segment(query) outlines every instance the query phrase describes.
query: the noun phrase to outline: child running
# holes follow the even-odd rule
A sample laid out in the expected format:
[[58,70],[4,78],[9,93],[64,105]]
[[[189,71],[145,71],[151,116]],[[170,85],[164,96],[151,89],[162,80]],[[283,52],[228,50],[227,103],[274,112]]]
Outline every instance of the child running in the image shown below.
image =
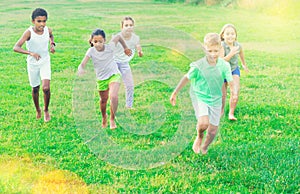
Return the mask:
[[123,50],[127,56],[131,56],[131,50],[127,48],[126,44],[123,39],[119,36],[115,36],[109,44],[105,44],[106,40],[105,32],[100,29],[96,29],[91,35],[89,42],[91,46],[86,53],[86,54],[81,63],[78,67],[78,74],[82,76],[85,72],[84,69],[89,59],[92,59],[96,75],[97,83],[97,90],[99,91],[100,99],[100,108],[102,116],[102,128],[107,128],[107,115],[106,110],[108,98],[110,98],[110,114],[110,129],[114,129],[117,128],[115,121],[115,115],[117,110],[118,104],[118,94],[120,83],[121,76],[116,63],[114,60],[113,53],[116,46],[118,42],[123,46]]
[[[45,9],[40,8],[36,8],[32,13],[32,22],[33,26],[31,26],[25,31],[21,37],[16,43],[13,49],[16,52],[28,55],[27,58],[27,68],[30,85],[32,88],[32,98],[35,106],[36,112],[36,118],[39,119],[41,118],[41,109],[39,103],[39,95],[40,83],[42,79],[42,88],[44,95],[44,121],[47,122],[51,120],[48,107],[50,102],[50,88],[51,72],[50,57],[48,49],[48,45],[50,40],[50,52],[53,53],[55,52],[55,46],[53,34],[51,29],[46,26],[46,22],[48,18],[48,15]],[[27,50],[21,48],[26,41]]]
[[128,17],[124,17],[121,23],[121,31],[117,35],[122,37],[126,43],[126,44],[130,50],[131,49],[133,54],[130,56],[124,54],[122,46],[119,44],[117,44],[117,48],[114,56],[117,63],[119,69],[122,75],[122,77],[126,90],[126,106],[127,108],[131,108],[133,107],[134,95],[134,83],[132,74],[131,69],[129,63],[133,57],[136,49],[138,53],[139,58],[143,56],[142,48],[140,44],[140,38],[134,32],[134,25],[135,23],[132,17],[126,16]]
[[[231,24],[227,24],[223,26],[223,27],[220,34],[221,39],[221,43],[223,48],[220,53],[220,56],[224,59],[230,63],[232,75],[233,77],[233,91],[231,91],[230,99],[229,101],[230,107],[229,114],[228,116],[229,120],[236,121],[237,119],[234,115],[238,100],[240,88],[240,71],[238,63],[239,61],[238,57],[239,58],[240,57],[242,64],[242,66],[246,72],[248,72],[248,68],[245,61],[244,53],[242,47],[237,41],[237,32],[235,27]],[[223,95],[222,100],[222,115],[224,114],[227,92],[227,87],[228,85],[226,80],[225,79],[224,84],[222,90]]]
[[[190,94],[195,113],[197,120],[197,136],[193,145],[193,152],[198,153],[207,154],[208,147],[216,136],[221,115],[222,97],[222,86],[225,78],[228,82],[231,88],[232,74],[231,76],[230,65],[225,60],[219,57],[219,53],[221,49],[221,43],[220,36],[216,33],[208,33],[204,38],[204,48],[206,56],[199,60],[190,64],[190,69],[186,75],[184,75],[173,92],[170,98],[170,101],[173,106],[176,104],[176,96],[178,93],[190,80],[191,82]],[[206,129],[207,131],[206,138],[204,143],[202,146],[202,142]]]

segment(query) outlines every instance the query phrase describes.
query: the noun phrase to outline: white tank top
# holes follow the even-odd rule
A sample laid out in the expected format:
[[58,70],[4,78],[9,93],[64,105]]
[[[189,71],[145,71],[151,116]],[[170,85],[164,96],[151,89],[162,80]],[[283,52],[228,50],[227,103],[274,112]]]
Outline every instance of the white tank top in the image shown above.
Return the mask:
[[[30,40],[28,41],[26,41],[26,46],[28,51],[32,52],[37,53],[41,56],[41,60],[45,59],[49,57],[48,47],[49,39],[49,34],[48,27],[46,26],[44,27],[44,31],[42,35],[36,34],[34,31],[32,26],[31,26],[27,29],[30,31],[31,35]],[[27,60],[27,61],[32,63],[36,63],[38,61],[32,56],[28,55]]]

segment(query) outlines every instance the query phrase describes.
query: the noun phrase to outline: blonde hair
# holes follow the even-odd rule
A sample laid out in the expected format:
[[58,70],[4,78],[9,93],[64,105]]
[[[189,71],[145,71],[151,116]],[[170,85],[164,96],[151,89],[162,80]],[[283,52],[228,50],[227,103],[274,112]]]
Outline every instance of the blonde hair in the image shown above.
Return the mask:
[[223,36],[226,29],[228,28],[232,28],[235,32],[236,36],[236,41],[237,39],[237,31],[234,25],[232,24],[225,24],[222,29],[220,33],[220,35],[221,41],[225,41],[224,40]]
[[221,40],[219,34],[215,33],[209,33],[205,35],[204,40],[204,45],[208,46],[217,45],[221,45]]

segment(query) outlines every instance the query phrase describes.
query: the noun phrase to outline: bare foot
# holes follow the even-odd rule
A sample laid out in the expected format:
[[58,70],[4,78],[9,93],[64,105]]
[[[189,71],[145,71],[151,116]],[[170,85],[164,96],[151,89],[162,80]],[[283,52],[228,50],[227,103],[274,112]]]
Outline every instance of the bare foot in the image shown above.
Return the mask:
[[233,114],[229,114],[229,120],[233,121],[237,121],[237,119]]
[[208,148],[206,148],[202,147],[201,149],[201,153],[204,155],[206,155],[208,151]]
[[114,120],[110,120],[110,129],[113,130],[117,128],[116,124]]
[[44,122],[49,122],[51,119],[50,115],[48,111],[44,111]]
[[202,142],[202,138],[200,138],[197,136],[193,144],[193,147],[192,148],[195,153],[198,154],[200,153],[201,144]]
[[106,116],[102,118],[102,128],[106,128],[107,126],[107,117],[108,117],[106,113]]
[[41,117],[41,110],[37,110],[36,113],[36,119],[40,119]]

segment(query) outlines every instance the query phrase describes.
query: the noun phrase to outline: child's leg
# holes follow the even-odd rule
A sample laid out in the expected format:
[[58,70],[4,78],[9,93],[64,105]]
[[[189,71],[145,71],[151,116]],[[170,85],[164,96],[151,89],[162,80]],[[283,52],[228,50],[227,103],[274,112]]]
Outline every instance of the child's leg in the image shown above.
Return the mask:
[[222,102],[221,117],[224,113],[226,103],[227,91],[227,86],[228,86],[227,82],[224,82],[223,86],[222,87]]
[[106,91],[99,91],[100,99],[100,109],[102,116],[102,128],[106,128],[107,126],[107,116],[106,109],[108,98],[109,90],[104,90]]
[[126,88],[126,107],[131,108],[132,108],[134,99],[134,86],[133,77],[130,67],[129,68],[127,71],[126,70],[122,76],[123,81]]
[[122,75],[122,79],[124,83],[126,91],[125,96],[126,94],[126,107],[128,108],[132,108],[133,104],[134,96],[134,84],[133,77],[129,63],[117,63],[118,65],[118,67]]
[[46,80],[42,80],[42,84],[44,96],[44,121],[46,122],[50,121],[50,115],[48,109],[50,101],[50,80],[44,79]]
[[234,120],[234,121],[238,119],[234,116],[234,114],[235,110],[237,105],[239,92],[240,88],[240,77],[237,75],[233,75],[233,91],[231,91],[230,102],[229,119],[230,120]]
[[120,85],[120,83],[116,82],[111,82],[109,85],[109,94],[111,103],[110,106],[111,113],[110,118],[110,129],[114,129],[117,128],[115,121],[115,116],[117,111],[118,105],[118,93]]
[[194,142],[193,147],[194,148],[192,148],[195,153],[200,153],[200,150],[204,134],[204,131],[208,128],[209,124],[209,117],[207,116],[202,116],[200,117],[199,118],[197,124],[197,136]]
[[36,110],[36,118],[39,119],[41,118],[41,110],[39,104],[39,90],[40,86],[35,86],[37,87],[32,87],[32,96]]
[[211,124],[209,124],[207,131],[206,138],[201,150],[202,154],[206,154],[208,150],[208,147],[214,139],[217,133],[218,126],[215,126]]

